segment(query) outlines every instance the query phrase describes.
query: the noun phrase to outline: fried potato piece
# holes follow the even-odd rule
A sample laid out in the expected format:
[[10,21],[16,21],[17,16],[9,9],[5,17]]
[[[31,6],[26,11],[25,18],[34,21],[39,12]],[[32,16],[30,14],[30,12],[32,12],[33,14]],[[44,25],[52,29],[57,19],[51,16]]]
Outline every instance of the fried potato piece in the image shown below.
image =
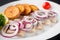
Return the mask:
[[39,21],[37,28],[38,30],[42,30],[43,29],[43,25],[41,21]]
[[24,14],[26,15],[30,14],[31,10],[30,6],[27,4],[21,4],[23,5],[25,9]]
[[43,29],[43,25],[38,25],[37,28],[38,30],[42,30]]
[[34,11],[39,10],[39,8],[38,7],[34,5],[30,5],[30,6],[33,12]]
[[6,9],[4,12],[4,13],[8,18],[13,19],[19,17],[20,13],[19,14],[19,9],[17,7],[13,6],[10,6],[7,8]]
[[8,30],[7,29],[7,33],[10,34],[14,33],[14,31]]
[[36,27],[35,27],[30,31],[28,32],[32,33],[36,32]]
[[43,23],[46,25],[51,25],[51,21],[48,19]]
[[56,23],[58,21],[57,18],[53,17],[55,18],[50,18],[50,20],[52,23]]
[[20,5],[22,4],[17,4],[16,7],[18,7],[20,12],[20,13],[24,12],[24,6]]
[[23,37],[25,36],[25,32],[21,30],[20,31],[17,35]]

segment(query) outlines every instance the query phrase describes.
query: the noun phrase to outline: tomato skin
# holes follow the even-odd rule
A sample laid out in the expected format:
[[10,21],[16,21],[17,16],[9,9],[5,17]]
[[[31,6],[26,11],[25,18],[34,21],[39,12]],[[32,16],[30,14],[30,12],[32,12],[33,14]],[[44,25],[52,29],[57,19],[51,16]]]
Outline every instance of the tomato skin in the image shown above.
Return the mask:
[[43,8],[47,10],[51,8],[51,6],[49,2],[45,2],[43,5]]

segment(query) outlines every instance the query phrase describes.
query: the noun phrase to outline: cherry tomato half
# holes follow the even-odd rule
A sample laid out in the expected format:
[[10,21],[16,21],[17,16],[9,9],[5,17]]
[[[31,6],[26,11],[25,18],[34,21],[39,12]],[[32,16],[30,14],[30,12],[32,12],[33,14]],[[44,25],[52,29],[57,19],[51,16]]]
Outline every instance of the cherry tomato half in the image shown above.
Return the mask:
[[49,2],[45,2],[43,5],[43,8],[47,10],[51,8],[51,6]]

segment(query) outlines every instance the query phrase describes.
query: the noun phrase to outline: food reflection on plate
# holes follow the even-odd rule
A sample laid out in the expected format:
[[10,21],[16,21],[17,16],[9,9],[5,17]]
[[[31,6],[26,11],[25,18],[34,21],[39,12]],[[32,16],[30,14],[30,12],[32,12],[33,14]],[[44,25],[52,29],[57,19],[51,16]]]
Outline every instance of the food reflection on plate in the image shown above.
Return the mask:
[[[50,11],[46,12],[40,9],[35,5],[31,4],[16,4],[14,7],[13,5],[6,8],[3,14],[2,12],[0,15],[0,23],[1,35],[4,37],[10,38],[16,36],[23,37],[27,36],[24,34],[29,33],[35,33],[38,29],[39,31],[43,30],[43,27],[48,26],[48,28],[50,24],[51,25],[57,23],[58,19],[57,18],[57,13],[48,9],[52,8],[51,7],[51,6],[49,3],[50,7],[47,9],[45,10],[49,10]],[[46,7],[48,6],[46,5],[45,5]],[[43,8],[45,9],[45,7]]]

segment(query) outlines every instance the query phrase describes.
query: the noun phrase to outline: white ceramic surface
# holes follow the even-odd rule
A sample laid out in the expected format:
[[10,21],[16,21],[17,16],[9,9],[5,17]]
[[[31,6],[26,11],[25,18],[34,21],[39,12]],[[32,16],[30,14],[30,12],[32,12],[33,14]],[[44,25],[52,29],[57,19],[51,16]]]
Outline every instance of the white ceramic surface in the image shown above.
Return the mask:
[[[56,12],[58,14],[59,22],[52,27],[48,27],[40,34],[36,36],[23,38],[5,38],[0,35],[0,40],[45,40],[54,36],[58,34],[59,32],[60,34],[60,5],[57,4],[53,2],[47,1],[49,2],[50,2],[50,3],[52,7],[52,9],[51,10]],[[4,11],[8,6],[17,4],[21,3],[25,3],[34,4],[38,6],[40,8],[38,9],[45,10],[42,8],[42,4],[46,1],[40,0],[23,0],[25,1],[21,0],[23,1],[17,1],[9,3],[0,7],[0,12],[4,12]]]

